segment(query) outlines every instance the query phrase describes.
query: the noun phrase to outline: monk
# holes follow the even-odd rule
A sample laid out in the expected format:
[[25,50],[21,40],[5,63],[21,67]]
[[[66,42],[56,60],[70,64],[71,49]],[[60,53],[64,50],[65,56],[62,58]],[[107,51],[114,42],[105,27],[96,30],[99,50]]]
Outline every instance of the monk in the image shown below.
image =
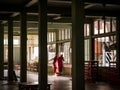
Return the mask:
[[58,56],[56,55],[53,60],[54,72],[55,77],[59,71],[58,68]]
[[63,65],[63,63],[64,59],[62,53],[58,59],[58,61],[59,73],[60,75],[62,73]]

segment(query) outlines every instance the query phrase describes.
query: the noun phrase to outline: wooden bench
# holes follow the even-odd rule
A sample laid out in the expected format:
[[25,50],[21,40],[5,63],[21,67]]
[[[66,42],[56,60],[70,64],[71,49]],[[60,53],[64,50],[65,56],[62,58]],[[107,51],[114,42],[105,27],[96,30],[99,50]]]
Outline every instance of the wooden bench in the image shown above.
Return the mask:
[[[23,82],[18,84],[19,86],[19,90],[38,90],[39,87],[38,82]],[[52,84],[47,84],[47,86],[46,90],[50,90],[50,85]]]

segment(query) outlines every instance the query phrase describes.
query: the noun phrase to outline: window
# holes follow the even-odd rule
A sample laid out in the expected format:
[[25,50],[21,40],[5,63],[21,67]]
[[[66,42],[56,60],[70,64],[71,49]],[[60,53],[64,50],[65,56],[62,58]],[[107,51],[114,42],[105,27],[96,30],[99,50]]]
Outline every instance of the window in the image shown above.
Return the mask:
[[60,29],[59,32],[59,40],[67,40],[71,38],[71,29],[67,29],[69,28],[65,29]]
[[105,23],[105,33],[109,33],[111,31],[110,24],[110,20],[107,20]]
[[48,46],[47,44],[48,52],[48,60],[52,59],[55,55],[56,51],[56,45],[54,44],[49,44]]
[[99,35],[100,34],[104,33],[104,31],[105,27],[104,29],[105,25],[104,27],[105,23],[104,20],[100,20],[99,27],[100,27],[99,31]]
[[55,42],[56,40],[56,33],[54,32],[48,32],[47,35],[47,42]]
[[84,24],[84,36],[89,36],[90,34],[90,28],[89,24]]
[[96,38],[94,39],[94,43],[95,47],[94,48],[95,52],[94,50],[95,56],[95,60],[99,61],[99,66],[103,66],[108,67],[110,63],[110,62],[115,61],[116,61],[116,36],[107,36],[105,37]]
[[98,34],[98,29],[99,31],[98,26],[98,21],[95,21],[94,24],[94,34]]
[[84,41],[84,45],[85,49],[84,47],[85,55],[84,53],[85,57],[85,61],[89,61],[90,59],[90,55],[89,51],[90,47],[88,46],[90,46],[89,41],[89,39],[88,39]]
[[112,32],[116,31],[116,20],[112,20]]
[[102,20],[104,19],[101,19],[94,21],[94,35],[101,34],[108,33],[116,31],[116,19],[114,18],[105,18],[107,19]]

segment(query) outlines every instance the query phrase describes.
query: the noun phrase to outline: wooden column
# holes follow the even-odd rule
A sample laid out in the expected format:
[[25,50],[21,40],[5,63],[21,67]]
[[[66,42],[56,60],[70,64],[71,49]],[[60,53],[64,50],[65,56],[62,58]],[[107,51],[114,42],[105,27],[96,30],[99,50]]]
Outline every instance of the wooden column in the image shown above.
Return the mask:
[[1,80],[4,76],[4,25],[0,23],[0,59],[1,57],[0,62],[0,78]]
[[94,60],[94,38],[92,38],[94,31],[94,22],[95,21],[91,20],[90,25],[90,51],[89,49],[90,53],[89,51],[90,55],[90,60]]
[[14,79],[14,77],[13,74],[14,76],[13,72],[14,68],[13,57],[13,21],[11,17],[8,21],[8,81],[13,81]]
[[21,66],[20,75],[20,82],[26,82],[27,80],[27,26],[26,17],[26,13],[27,12],[23,11],[21,13],[21,19],[20,17],[21,21],[21,26],[20,39],[20,58],[21,56],[20,63],[20,68]]
[[[59,43],[56,43],[56,53],[58,56],[59,52]],[[58,38],[59,34],[59,30],[56,30],[56,41],[60,40],[59,39],[59,36]]]
[[117,50],[116,48],[117,52],[117,61],[119,61],[120,63],[120,17],[116,18],[116,25],[117,23],[116,27],[116,31],[117,33],[116,37],[117,39],[116,38],[117,44],[116,42],[117,46]]
[[[72,40],[70,40],[70,50],[69,48],[70,56],[70,62],[72,65]],[[70,39],[72,39],[72,28],[70,31]],[[72,72],[72,70],[70,71]],[[71,73],[71,74],[72,74],[73,73]]]
[[47,48],[47,0],[38,0],[39,12],[38,10],[39,14],[39,27],[38,31],[39,43],[39,76],[38,74],[39,78],[39,84],[40,82],[39,86],[39,90],[46,90],[47,84],[47,65],[48,61]]
[[[116,56],[117,59],[115,60],[119,62],[119,65],[120,63],[120,17],[117,17],[116,20],[116,25],[117,23],[116,28],[116,33],[117,31],[116,38],[116,42],[117,46],[116,53],[117,51]],[[120,77],[120,65],[117,67],[119,68],[119,79]]]
[[72,90],[85,90],[84,74],[84,1],[82,0],[72,0]]

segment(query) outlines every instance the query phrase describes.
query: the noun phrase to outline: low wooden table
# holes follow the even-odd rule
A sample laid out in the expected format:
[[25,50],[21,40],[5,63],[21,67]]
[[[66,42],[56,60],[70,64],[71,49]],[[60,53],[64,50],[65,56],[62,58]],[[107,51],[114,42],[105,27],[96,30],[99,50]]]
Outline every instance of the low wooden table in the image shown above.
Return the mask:
[[[38,82],[23,82],[18,84],[19,86],[19,90],[38,90],[39,87]],[[47,84],[47,86],[46,90],[50,90],[50,85],[52,84]]]

